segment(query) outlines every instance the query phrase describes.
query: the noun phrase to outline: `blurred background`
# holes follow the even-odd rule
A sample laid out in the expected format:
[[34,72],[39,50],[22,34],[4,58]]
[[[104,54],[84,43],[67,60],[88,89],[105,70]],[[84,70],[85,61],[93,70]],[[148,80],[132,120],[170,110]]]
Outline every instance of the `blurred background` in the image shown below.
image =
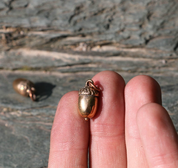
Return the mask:
[[[0,168],[43,168],[47,167],[48,161],[50,133],[57,105],[61,97],[66,93],[73,90],[77,90],[84,86],[86,80],[91,78],[97,73],[104,70],[113,70],[121,74],[127,83],[133,77],[140,74],[150,75],[160,83],[162,89],[163,105],[168,111],[177,130],[178,130],[178,52],[178,3],[174,0],[102,0],[98,1],[94,0],[1,0],[0,3]],[[38,98],[36,102],[32,102],[30,98],[22,97],[13,90],[12,83],[17,78],[25,78],[31,80],[36,86]]]

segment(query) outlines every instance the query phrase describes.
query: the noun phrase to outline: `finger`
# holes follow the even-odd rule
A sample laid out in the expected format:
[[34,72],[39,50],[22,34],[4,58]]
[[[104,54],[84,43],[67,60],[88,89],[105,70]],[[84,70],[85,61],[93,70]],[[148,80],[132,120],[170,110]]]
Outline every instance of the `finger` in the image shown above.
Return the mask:
[[79,116],[77,111],[78,99],[78,92],[74,91],[76,92],[70,92],[63,96],[59,103],[56,113],[51,133],[50,149],[49,162],[49,168],[70,167],[84,168],[87,167],[87,160],[89,132],[89,123],[84,120],[83,118]]
[[105,71],[97,74],[93,79],[95,83],[102,87],[99,103],[99,108],[97,113],[93,120],[91,118],[90,123],[91,140],[90,147],[90,159],[91,159],[90,163],[92,168],[101,168],[99,167],[106,168],[110,167],[112,168],[117,167],[126,168],[126,152],[125,148],[124,119],[124,91],[125,83],[122,77],[118,74],[114,72],[109,71]]
[[141,76],[134,77],[134,78],[130,80],[126,86],[125,90],[125,94],[126,114],[126,125],[125,123],[126,131],[126,143],[127,149],[128,167],[135,168],[142,167],[147,168],[148,166],[144,152],[141,142],[138,128],[136,118],[138,109],[145,104],[152,102],[161,103],[161,93],[159,85],[155,80],[150,77],[141,75]]
[[165,168],[177,168],[178,166],[178,139],[176,131],[169,116],[167,112],[163,107],[159,105],[154,103],[149,103],[151,104],[144,105],[139,111],[137,117],[137,121],[141,139],[145,153],[148,162],[149,168],[154,168],[158,167]]

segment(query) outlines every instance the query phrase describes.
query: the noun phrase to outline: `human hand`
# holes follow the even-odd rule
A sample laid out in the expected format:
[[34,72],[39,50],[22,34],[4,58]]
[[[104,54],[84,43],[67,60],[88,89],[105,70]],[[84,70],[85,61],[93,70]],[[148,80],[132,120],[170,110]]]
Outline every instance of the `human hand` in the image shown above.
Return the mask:
[[88,149],[89,147],[90,167],[95,168],[159,168],[178,168],[178,136],[170,118],[166,110],[161,105],[161,91],[158,83],[150,77],[146,76],[137,76],[130,80],[126,86],[122,77],[116,73],[111,71],[105,71],[99,73],[92,78],[95,84],[102,88],[102,89],[99,101],[99,107],[94,118],[87,122],[77,113],[78,99],[78,92],[76,91],[70,92],[64,95],[61,99],[58,106],[55,117],[51,133],[51,139],[49,161],[49,168],[86,168],[88,159]]

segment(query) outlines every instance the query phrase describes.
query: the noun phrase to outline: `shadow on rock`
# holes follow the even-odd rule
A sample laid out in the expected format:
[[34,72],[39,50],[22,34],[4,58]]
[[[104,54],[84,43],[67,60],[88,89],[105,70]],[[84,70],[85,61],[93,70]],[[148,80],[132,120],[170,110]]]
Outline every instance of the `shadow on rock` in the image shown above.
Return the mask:
[[49,97],[51,96],[52,92],[52,90],[57,86],[50,83],[44,82],[37,82],[39,83],[35,83],[36,93],[36,97],[37,95],[36,100],[37,101],[41,101],[45,100]]

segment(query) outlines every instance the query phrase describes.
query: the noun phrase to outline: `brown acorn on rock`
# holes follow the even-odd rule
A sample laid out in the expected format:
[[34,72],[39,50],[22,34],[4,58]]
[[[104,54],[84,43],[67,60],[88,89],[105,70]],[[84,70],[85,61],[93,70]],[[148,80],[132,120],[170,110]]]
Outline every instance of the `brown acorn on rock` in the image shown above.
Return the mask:
[[16,92],[23,96],[28,97],[30,97],[34,102],[36,99],[36,97],[35,92],[36,92],[34,83],[29,80],[23,78],[19,78],[13,81],[13,87]]

